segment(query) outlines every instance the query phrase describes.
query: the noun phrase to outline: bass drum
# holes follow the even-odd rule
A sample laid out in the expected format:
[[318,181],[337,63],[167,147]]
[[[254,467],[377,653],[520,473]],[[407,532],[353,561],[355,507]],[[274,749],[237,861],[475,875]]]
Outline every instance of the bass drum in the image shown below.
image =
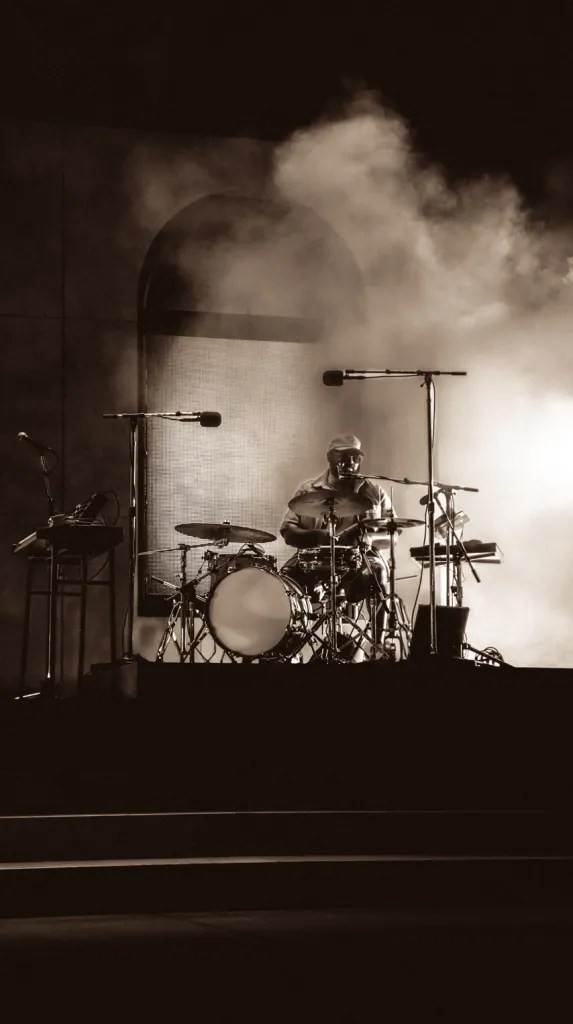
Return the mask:
[[237,569],[220,580],[211,592],[206,609],[206,618],[209,629],[216,642],[230,654],[252,658],[267,656],[287,659],[302,644],[307,630],[308,618],[312,611],[309,599],[296,582],[267,568],[253,566]]

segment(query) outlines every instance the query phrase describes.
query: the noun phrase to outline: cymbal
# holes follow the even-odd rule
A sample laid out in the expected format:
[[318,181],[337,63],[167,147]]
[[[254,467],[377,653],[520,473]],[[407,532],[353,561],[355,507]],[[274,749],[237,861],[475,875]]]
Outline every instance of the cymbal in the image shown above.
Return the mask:
[[238,526],[225,522],[221,523],[191,523],[175,525],[175,531],[190,536],[213,541],[225,540],[231,543],[264,543],[276,540],[276,535],[264,531],[246,527]]
[[372,508],[372,501],[358,493],[332,490],[328,488],[313,488],[313,489],[296,496],[288,503],[288,507],[297,514],[318,517],[325,515],[332,509],[338,517],[353,516]]
[[364,520],[361,524],[367,531],[384,532],[389,532],[424,525],[424,521],[411,518],[401,518],[389,516],[385,518]]

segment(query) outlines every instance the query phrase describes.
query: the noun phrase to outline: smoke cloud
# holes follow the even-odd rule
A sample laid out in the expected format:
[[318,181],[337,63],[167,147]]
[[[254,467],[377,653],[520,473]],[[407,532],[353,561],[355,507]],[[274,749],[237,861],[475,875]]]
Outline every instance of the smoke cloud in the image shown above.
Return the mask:
[[[487,179],[451,185],[442,171],[417,155],[404,121],[369,98],[356,102],[341,119],[301,131],[275,151],[275,187],[291,201],[306,204],[332,224],[349,245],[363,273],[366,290],[365,314],[345,339],[335,338],[337,353],[346,355],[339,365],[376,368],[466,370],[467,378],[437,378],[436,476],[441,480],[479,488],[479,495],[457,495],[457,505],[471,517],[464,536],[497,541],[504,553],[503,565],[478,567],[480,585],[466,572],[465,603],[471,607],[467,638],[476,646],[495,645],[512,664],[558,666],[573,665],[571,504],[573,500],[573,462],[568,454],[573,434],[573,273],[565,235],[537,222],[510,181]],[[423,395],[412,381],[383,381],[346,386],[361,389],[370,472],[424,479],[426,460]],[[400,514],[420,515],[419,491],[398,487],[393,495]],[[404,573],[413,571],[407,548],[422,541],[421,530],[402,534],[399,569]]]
[[[185,203],[213,191],[266,195],[319,216],[345,242],[361,272],[361,295],[350,312],[357,280],[347,281],[349,316],[337,318],[322,345],[323,366],[466,370],[467,378],[437,378],[436,478],[479,489],[478,495],[457,493],[457,506],[470,516],[464,537],[497,542],[504,554],[503,565],[479,566],[480,584],[465,572],[465,604],[469,606],[468,639],[475,647],[496,646],[512,664],[558,666],[573,665],[573,549],[570,511],[573,500],[573,461],[568,454],[573,432],[573,255],[566,232],[546,225],[529,210],[512,181],[489,178],[452,183],[445,172],[416,152],[411,132],[403,120],[368,96],[357,100],[339,118],[302,130],[275,149],[272,161],[253,145],[232,143],[228,154],[164,160],[155,168],[138,154],[140,176],[145,188],[135,190],[143,225],[157,229]],[[423,480],[427,477],[424,390],[412,379],[350,383],[329,397],[331,411],[338,402],[340,429],[363,433],[367,472]],[[318,247],[313,267],[311,245],[302,259],[284,220],[274,238],[238,249],[223,243],[208,253],[210,289],[221,309],[288,313],[299,272],[306,314],[310,280],[320,280],[325,298],[328,254]],[[420,489],[394,486],[393,498],[399,514],[421,518]],[[417,572],[408,548],[423,542],[423,529],[405,531],[400,539],[399,576]],[[299,480],[308,474],[308,445],[301,443]],[[400,593],[411,605],[416,581],[404,581]]]

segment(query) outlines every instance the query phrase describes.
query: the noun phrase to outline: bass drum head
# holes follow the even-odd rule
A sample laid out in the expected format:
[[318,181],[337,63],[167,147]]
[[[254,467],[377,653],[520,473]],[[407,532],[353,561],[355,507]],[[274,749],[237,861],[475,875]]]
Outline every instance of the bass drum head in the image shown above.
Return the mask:
[[210,631],[218,644],[230,652],[238,655],[256,657],[271,652],[280,644],[291,622],[292,612],[289,582],[270,570],[257,567],[247,567],[231,573],[222,579],[216,586],[210,597],[207,610],[207,620]]

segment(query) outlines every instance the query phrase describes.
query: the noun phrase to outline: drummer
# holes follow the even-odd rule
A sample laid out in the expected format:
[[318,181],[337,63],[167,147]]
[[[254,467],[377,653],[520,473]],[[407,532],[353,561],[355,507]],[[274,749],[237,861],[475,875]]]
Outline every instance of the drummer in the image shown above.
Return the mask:
[[[355,435],[340,435],[331,439],[327,451],[328,467],[318,478],[302,483],[293,497],[297,497],[315,489],[330,489],[340,492],[356,492],[371,502],[371,506],[364,518],[364,523],[370,518],[378,519],[392,510],[390,498],[378,480],[358,476],[364,454],[360,440]],[[288,507],[279,531],[288,545],[301,549],[329,545],[329,535],[325,516],[316,517],[294,513]],[[343,545],[355,545],[362,534],[362,528],[353,515],[338,518],[336,526],[337,543]],[[296,563],[296,556],[286,564]]]
[[[365,500],[366,510],[358,516],[348,515],[338,517],[335,530],[337,545],[357,548],[359,540],[366,555],[361,556],[355,567],[342,572],[339,583],[347,602],[346,614],[356,619],[363,601],[372,594],[372,586],[377,597],[377,643],[381,639],[385,621],[385,599],[381,596],[387,592],[388,566],[383,556],[390,544],[388,533],[382,530],[370,532],[367,521],[378,520],[393,511],[390,498],[378,480],[359,475],[363,454],[361,441],[355,435],[338,435],[330,441],[327,451],[328,468],[318,477],[302,484],[292,498],[317,490],[318,495],[325,489],[348,495],[356,494]],[[288,507],[279,532],[287,543],[299,549],[323,547],[323,564],[318,573],[308,572],[300,560],[298,552],[283,567],[281,572],[292,578],[312,596],[316,584],[325,582],[327,546],[330,542],[326,515],[315,516],[295,513]],[[360,660],[364,652],[357,651],[352,660]]]

